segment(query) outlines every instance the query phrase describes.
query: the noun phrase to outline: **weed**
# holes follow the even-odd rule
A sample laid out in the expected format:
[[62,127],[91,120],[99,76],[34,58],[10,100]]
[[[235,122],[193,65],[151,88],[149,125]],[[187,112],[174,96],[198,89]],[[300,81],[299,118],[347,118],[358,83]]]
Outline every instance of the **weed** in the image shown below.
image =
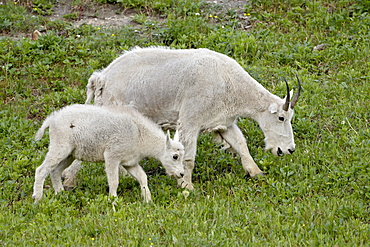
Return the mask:
[[51,15],[53,12],[52,7],[53,9],[54,5],[57,1],[53,0],[33,0],[32,3],[33,5],[32,10],[36,13],[42,15]]

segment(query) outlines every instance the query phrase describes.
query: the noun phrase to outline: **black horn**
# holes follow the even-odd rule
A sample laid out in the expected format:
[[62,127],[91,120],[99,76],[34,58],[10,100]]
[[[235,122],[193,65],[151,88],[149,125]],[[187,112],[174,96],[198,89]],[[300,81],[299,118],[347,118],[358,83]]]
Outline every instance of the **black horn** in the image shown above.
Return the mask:
[[297,102],[300,95],[301,87],[301,83],[299,78],[297,74],[296,73],[296,77],[298,82],[298,87],[297,91],[294,96],[291,103],[291,109],[293,109]]
[[288,111],[289,106],[290,102],[290,92],[287,80],[284,78],[285,84],[286,82],[287,94],[285,104],[283,105],[283,109],[284,111]]

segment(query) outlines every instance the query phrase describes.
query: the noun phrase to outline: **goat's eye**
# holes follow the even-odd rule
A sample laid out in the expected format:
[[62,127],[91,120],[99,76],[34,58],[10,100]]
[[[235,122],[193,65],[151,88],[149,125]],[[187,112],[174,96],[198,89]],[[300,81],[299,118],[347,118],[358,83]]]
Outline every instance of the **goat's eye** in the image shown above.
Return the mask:
[[280,121],[284,121],[285,120],[284,117],[280,117],[278,118]]
[[179,157],[176,153],[173,157],[174,160],[177,160]]

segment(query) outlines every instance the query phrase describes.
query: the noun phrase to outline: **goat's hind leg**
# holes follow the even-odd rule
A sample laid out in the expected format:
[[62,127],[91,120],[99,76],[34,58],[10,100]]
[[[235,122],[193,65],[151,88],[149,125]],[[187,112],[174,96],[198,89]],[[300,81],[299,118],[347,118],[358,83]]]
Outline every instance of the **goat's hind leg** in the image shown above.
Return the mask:
[[43,188],[44,182],[47,176],[58,167],[59,164],[69,157],[71,151],[66,149],[65,151],[59,150],[57,151],[59,152],[54,152],[52,148],[48,148],[50,149],[46,155],[45,159],[42,164],[36,169],[34,186],[32,198],[37,202],[41,199],[43,192]]
[[74,160],[72,164],[64,170],[62,174],[62,178],[64,179],[63,185],[65,190],[69,190],[73,189],[76,185],[76,181],[79,170],[82,168],[82,164],[81,166],[82,161],[78,160]]
[[59,163],[57,167],[53,170],[50,172],[51,179],[55,193],[57,193],[63,190],[64,190],[64,188],[62,182],[61,177],[63,170],[64,170],[71,165],[74,159],[71,155]]

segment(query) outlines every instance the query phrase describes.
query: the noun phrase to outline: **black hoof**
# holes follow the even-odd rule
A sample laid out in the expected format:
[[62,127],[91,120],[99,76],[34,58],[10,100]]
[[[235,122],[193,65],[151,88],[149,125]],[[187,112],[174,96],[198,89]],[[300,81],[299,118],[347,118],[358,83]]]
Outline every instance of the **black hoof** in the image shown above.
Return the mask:
[[258,179],[260,177],[264,177],[265,175],[266,174],[262,172],[260,173],[255,175],[253,178]]
[[251,179],[258,180],[260,178],[265,176],[266,174],[262,172],[260,173],[253,176],[253,177],[248,174],[244,177],[248,180]]
[[63,186],[65,191],[70,191],[75,187],[64,186]]

